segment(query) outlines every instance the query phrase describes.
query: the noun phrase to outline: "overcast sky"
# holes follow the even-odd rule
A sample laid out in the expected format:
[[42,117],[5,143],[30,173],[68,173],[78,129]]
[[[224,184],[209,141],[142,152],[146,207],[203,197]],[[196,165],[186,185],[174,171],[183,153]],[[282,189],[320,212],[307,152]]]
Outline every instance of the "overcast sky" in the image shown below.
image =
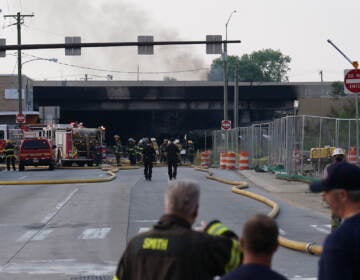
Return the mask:
[[[335,81],[343,79],[343,70],[352,67],[326,40],[331,39],[351,60],[360,60],[360,47],[359,24],[360,0],[187,0],[178,1],[166,0],[0,0],[0,38],[5,38],[8,44],[17,44],[16,26],[12,25],[16,20],[2,17],[19,12],[23,14],[34,13],[34,17],[25,18],[22,27],[22,44],[43,43],[64,43],[64,36],[81,36],[83,42],[136,41],[138,35],[154,35],[154,40],[205,40],[205,36],[217,34],[225,36],[225,24],[233,10],[238,11],[232,15],[228,27],[228,40],[242,40],[241,44],[227,46],[229,55],[241,55],[268,48],[280,51],[291,58],[289,81],[320,81],[320,71],[322,69],[324,81]],[[112,75],[115,80],[135,80],[139,69],[139,79],[158,80],[165,76],[174,77],[180,80],[197,80],[206,78],[206,72],[216,55],[206,55],[204,46],[184,46],[155,47],[155,54],[151,56],[138,56],[136,47],[98,48],[82,48],[82,56],[75,57],[65,56],[63,50],[38,50],[24,51],[23,62],[39,57],[46,58],[57,58],[59,63],[37,60],[23,64],[23,73],[33,79],[50,80],[56,79],[79,80],[87,74],[90,79],[105,79],[107,75]],[[5,58],[0,58],[0,74],[17,74],[15,51],[10,51]],[[190,71],[181,74],[176,71]]]

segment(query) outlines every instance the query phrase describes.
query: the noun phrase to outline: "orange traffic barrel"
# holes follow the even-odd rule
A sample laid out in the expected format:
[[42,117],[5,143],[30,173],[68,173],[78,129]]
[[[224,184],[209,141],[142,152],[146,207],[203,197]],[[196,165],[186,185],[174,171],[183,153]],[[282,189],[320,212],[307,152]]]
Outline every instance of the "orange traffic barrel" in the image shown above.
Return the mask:
[[208,151],[204,151],[203,153],[202,151],[200,155],[201,167],[206,168],[208,168],[210,164],[209,165],[210,153]]
[[357,163],[356,152],[356,148],[353,146],[352,146],[349,151],[348,154],[347,158],[348,162],[352,164],[356,164]]
[[231,170],[236,169],[236,153],[231,152],[227,152],[225,153],[221,153],[220,156],[220,169],[226,169]]
[[226,163],[225,158],[226,160],[226,154],[228,153],[222,152],[220,154],[220,169],[226,169]]
[[241,170],[245,170],[249,169],[249,161],[248,152],[244,151],[241,151],[240,154],[239,165],[239,169]]
[[232,152],[228,152],[227,154],[227,158],[226,160],[227,164],[226,169],[233,170],[237,169],[236,168],[236,153]]

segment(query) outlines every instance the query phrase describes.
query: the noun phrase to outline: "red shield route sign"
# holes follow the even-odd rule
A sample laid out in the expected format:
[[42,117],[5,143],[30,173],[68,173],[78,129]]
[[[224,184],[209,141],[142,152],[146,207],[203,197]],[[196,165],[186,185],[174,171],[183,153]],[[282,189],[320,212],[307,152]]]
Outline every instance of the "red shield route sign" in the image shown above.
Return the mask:
[[344,70],[344,89],[345,93],[360,93],[360,69],[354,69],[350,70]]
[[231,129],[231,121],[229,120],[222,120],[221,125],[221,129],[223,130],[227,130]]
[[26,118],[24,114],[17,114],[16,117],[16,123],[24,123],[26,122]]

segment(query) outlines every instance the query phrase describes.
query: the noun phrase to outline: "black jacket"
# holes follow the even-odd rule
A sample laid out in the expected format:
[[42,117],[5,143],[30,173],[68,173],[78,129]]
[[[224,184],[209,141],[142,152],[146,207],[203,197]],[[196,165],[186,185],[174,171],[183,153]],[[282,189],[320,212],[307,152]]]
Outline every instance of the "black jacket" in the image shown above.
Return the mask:
[[236,268],[240,265],[240,251],[238,242],[231,238],[220,236],[215,236],[192,230],[190,224],[184,220],[174,215],[164,215],[151,231],[136,235],[129,243],[119,263],[114,280],[163,280],[167,279],[176,280],[203,280],[212,279],[218,275],[222,275],[226,272]]
[[143,157],[143,162],[149,163],[150,162],[154,162],[155,160],[156,154],[155,150],[152,146],[148,145],[146,145],[142,151]]
[[179,151],[180,153],[178,146],[173,143],[170,143],[166,148],[167,156],[167,160],[170,161],[174,161],[178,159]]

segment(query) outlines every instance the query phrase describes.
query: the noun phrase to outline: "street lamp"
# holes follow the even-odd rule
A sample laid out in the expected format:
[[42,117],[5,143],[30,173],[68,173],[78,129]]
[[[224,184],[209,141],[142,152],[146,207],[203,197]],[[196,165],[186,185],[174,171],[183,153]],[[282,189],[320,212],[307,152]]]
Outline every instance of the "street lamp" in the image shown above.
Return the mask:
[[22,62],[21,61],[21,53],[19,57],[18,55],[18,81],[19,79],[18,88],[18,108],[19,106],[18,114],[21,115],[22,113],[22,66],[27,63],[34,61],[40,60],[44,60],[56,63],[59,60],[55,58],[40,58],[42,57],[35,58]]
[[58,60],[57,58],[42,58],[38,57],[40,58],[29,59],[31,60],[24,61],[21,65],[22,66],[25,64],[33,61],[42,60],[53,62],[55,63],[59,61]]
[[224,72],[224,120],[228,120],[228,84],[227,65],[227,31],[228,25],[233,14],[236,13],[236,10],[233,10],[229,16],[227,21],[225,25],[226,32],[225,35],[224,52],[223,56]]

